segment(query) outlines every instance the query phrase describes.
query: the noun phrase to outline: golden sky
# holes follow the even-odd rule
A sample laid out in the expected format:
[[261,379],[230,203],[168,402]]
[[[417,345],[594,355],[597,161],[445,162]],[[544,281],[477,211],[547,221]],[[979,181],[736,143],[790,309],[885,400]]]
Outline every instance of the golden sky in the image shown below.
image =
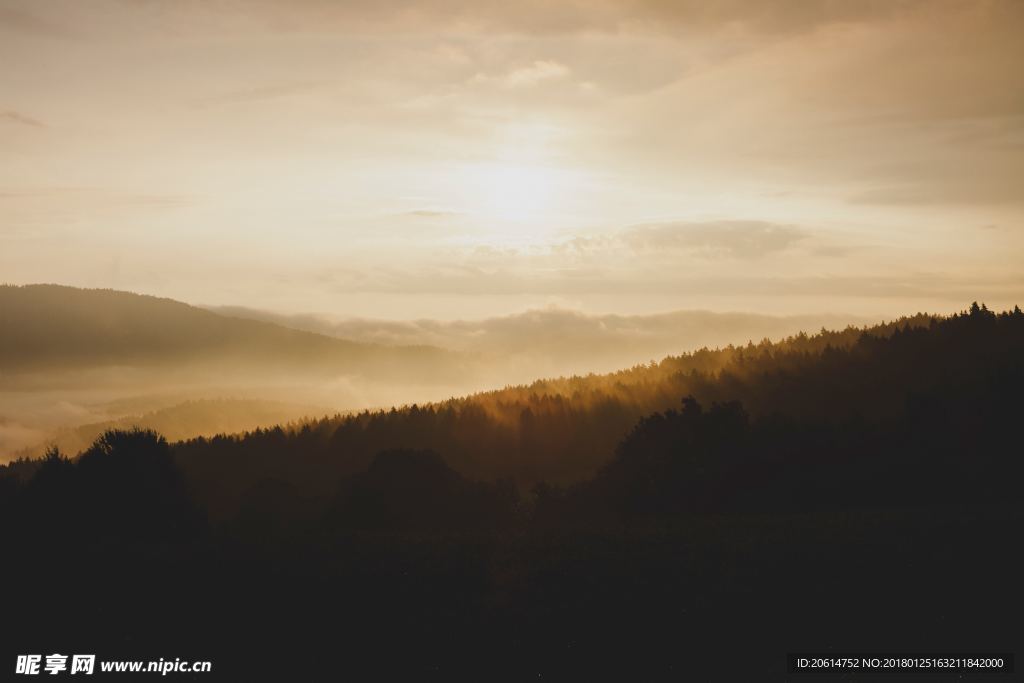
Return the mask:
[[827,311],[879,314],[960,309],[975,298],[999,307],[1024,301],[1024,2],[619,0],[571,2],[328,0],[171,2],[115,0],[0,0],[0,281],[122,288],[199,303],[391,318],[473,318],[553,304],[590,312],[642,313],[687,308],[795,313]]

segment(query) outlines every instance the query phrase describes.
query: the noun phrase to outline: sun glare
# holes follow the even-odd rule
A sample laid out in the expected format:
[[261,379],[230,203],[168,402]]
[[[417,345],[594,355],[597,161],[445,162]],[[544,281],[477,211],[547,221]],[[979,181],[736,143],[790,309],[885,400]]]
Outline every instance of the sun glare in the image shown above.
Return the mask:
[[468,209],[479,218],[481,228],[491,233],[491,237],[503,237],[510,241],[525,238],[544,236],[566,212],[577,182],[574,175],[567,170],[539,165],[508,163],[475,164],[464,170],[461,185],[465,193],[463,199]]

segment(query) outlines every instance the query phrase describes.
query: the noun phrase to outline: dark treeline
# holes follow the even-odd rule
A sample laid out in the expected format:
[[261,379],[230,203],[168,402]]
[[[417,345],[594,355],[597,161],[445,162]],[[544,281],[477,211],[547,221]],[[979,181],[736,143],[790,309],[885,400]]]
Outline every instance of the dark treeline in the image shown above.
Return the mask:
[[[330,496],[337,478],[366,469],[378,451],[397,448],[430,449],[442,454],[448,464],[469,478],[482,480],[511,479],[526,491],[537,483],[568,484],[588,478],[610,459],[616,446],[641,417],[678,406],[681,396],[693,396],[704,405],[737,399],[751,415],[783,414],[798,418],[860,415],[870,419],[898,413],[912,394],[930,391],[936,382],[976,377],[987,365],[1002,363],[1010,348],[988,348],[996,342],[969,324],[970,315],[940,321],[920,315],[868,329],[850,329],[724,349],[705,349],[607,375],[591,375],[542,381],[436,404],[332,417],[235,436],[196,439],[175,445],[176,456],[213,515],[229,514],[247,490],[266,477],[287,482],[308,496]],[[978,309],[979,318],[1006,327],[1005,336],[1017,325],[1011,315],[998,317]]]
[[698,352],[609,376],[550,381],[432,406],[335,418],[292,427],[171,445],[151,431],[110,431],[74,460],[52,451],[43,461],[15,464],[0,474],[0,519],[4,520],[5,647],[13,652],[96,652],[109,659],[177,656],[214,661],[214,672],[233,680],[392,680],[401,675],[432,679],[519,680],[783,680],[786,651],[1012,651],[1018,641],[1023,563],[1018,546],[1024,512],[1019,416],[1024,405],[1024,314],[975,307],[963,314],[723,350]]

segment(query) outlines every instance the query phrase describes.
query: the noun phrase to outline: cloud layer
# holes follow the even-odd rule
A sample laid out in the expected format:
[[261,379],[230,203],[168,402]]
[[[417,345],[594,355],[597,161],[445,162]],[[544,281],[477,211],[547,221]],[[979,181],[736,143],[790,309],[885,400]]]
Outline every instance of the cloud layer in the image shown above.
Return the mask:
[[625,243],[639,250],[673,251],[678,250],[710,257],[730,257],[744,259],[758,258],[767,254],[785,249],[805,236],[804,232],[792,226],[774,224],[763,221],[710,221],[706,222],[676,222],[636,226],[625,233],[624,238]]
[[472,320],[445,321],[426,319],[395,321],[367,318],[334,319],[319,314],[284,315],[237,307],[218,307],[215,312],[278,323],[295,328],[368,343],[401,346],[421,344],[484,355],[504,381],[526,381],[536,376],[609,371],[704,347],[715,347],[781,337],[823,327],[842,329],[850,324],[865,324],[869,320],[845,315],[771,316],[740,313],[714,313],[706,311],[678,311],[649,315],[592,315],[557,307],[534,309],[511,315]]
[[423,313],[446,318],[514,311],[551,302],[590,310],[636,312],[696,306],[800,312],[840,305],[865,312],[894,312],[890,306],[959,308],[964,294],[1009,306],[1024,298],[1017,275],[1024,250],[1024,69],[1024,5],[1014,0],[906,0],[902,2],[577,0],[567,2],[255,0],[242,9],[230,3],[145,3],[0,0],[0,146],[0,272],[12,282],[52,281],[133,289],[195,301],[410,318]]

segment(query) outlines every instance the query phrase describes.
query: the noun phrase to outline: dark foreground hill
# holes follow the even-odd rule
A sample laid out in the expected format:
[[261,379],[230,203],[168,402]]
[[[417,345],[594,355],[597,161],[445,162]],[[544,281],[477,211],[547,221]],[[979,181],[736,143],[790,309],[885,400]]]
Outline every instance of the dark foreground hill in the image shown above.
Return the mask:
[[[42,463],[19,465],[0,478],[0,519],[5,520],[5,649],[21,652],[97,652],[102,659],[211,659],[216,680],[397,680],[784,680],[787,652],[1012,652],[1019,644],[1024,559],[1018,548],[1024,517],[1019,419],[1024,403],[1024,314],[973,309],[963,315],[790,340],[783,344],[694,354],[614,376],[548,383],[443,405],[324,421],[320,426],[171,445],[152,432],[109,432],[75,461],[53,454]],[[546,484],[536,468],[529,485],[516,485],[516,454],[555,454],[573,442],[572,483]],[[675,391],[686,392],[615,434],[628,412]],[[501,416],[523,412],[524,401],[534,415],[509,426]],[[514,434],[515,446],[494,451]]]

